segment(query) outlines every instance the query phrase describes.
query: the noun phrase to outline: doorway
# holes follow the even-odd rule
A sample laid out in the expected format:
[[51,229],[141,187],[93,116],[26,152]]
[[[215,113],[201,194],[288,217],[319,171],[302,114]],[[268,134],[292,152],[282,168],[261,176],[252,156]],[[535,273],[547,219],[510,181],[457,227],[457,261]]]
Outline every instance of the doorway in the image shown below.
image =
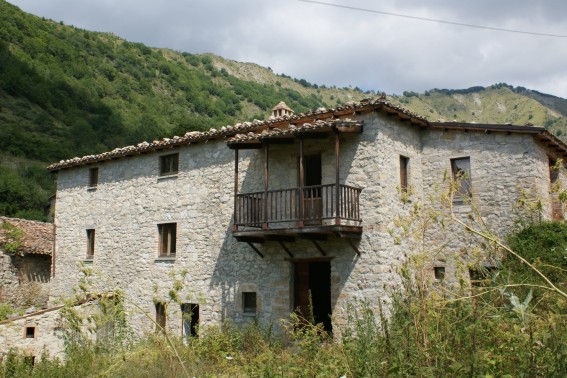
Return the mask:
[[331,266],[330,261],[299,261],[294,263],[294,307],[304,319],[310,319],[310,300],[312,305],[312,311],[313,319],[316,324],[323,323],[324,330],[331,333],[332,329],[331,316],[332,311],[331,304]]
[[304,195],[304,216],[306,225],[316,225],[321,224],[322,210],[321,185],[322,185],[322,173],[321,154],[305,155],[304,158]]

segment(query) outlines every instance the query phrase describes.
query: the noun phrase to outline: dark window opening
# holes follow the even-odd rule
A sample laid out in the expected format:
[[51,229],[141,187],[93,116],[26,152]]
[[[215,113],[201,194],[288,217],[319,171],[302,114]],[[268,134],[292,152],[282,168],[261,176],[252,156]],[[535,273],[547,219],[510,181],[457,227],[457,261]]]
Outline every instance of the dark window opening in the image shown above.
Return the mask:
[[92,259],[94,258],[95,246],[95,230],[93,229],[88,229],[86,230],[87,234],[87,259]]
[[481,268],[470,268],[469,271],[471,286],[476,287],[486,287],[490,282],[496,269],[495,267],[483,267]]
[[98,174],[99,172],[97,167],[93,168],[90,168],[89,171],[89,187],[93,188],[98,186]]
[[185,337],[198,337],[199,313],[199,305],[191,303],[181,303],[182,319],[182,335]]
[[400,156],[400,189],[402,193],[407,193],[408,189],[408,172],[409,158],[404,156]]
[[172,154],[168,155],[160,156],[160,175],[162,176],[166,175],[170,175],[178,173],[179,154],[175,153],[177,154]]
[[36,328],[33,326],[29,326],[25,327],[25,337],[28,338],[35,338],[35,334]]
[[452,175],[453,181],[457,183],[457,187],[454,196],[455,199],[460,200],[472,197],[471,184],[471,173],[470,158],[466,156],[465,158],[451,159],[451,163]]
[[155,318],[156,326],[156,332],[160,333],[161,332],[165,332],[166,322],[166,307],[165,303],[160,302],[155,303],[156,320]]
[[243,313],[248,314],[256,314],[257,308],[257,300],[256,293],[254,292],[243,292],[242,294],[243,308]]
[[175,257],[176,251],[176,223],[158,224],[159,240],[159,257]]
[[436,281],[440,281],[444,280],[445,276],[445,267],[441,266],[437,266],[435,267],[434,268],[434,276]]

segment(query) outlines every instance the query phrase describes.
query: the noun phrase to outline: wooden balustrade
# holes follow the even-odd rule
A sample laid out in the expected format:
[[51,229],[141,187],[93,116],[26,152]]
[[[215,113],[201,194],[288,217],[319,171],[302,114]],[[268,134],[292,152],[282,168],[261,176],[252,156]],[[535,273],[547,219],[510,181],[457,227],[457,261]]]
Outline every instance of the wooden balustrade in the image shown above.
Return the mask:
[[237,194],[235,203],[237,218],[234,222],[236,226],[259,228],[295,228],[305,226],[346,223],[347,221],[360,223],[360,213],[359,200],[361,189],[346,185],[329,184],[325,185],[309,186],[302,189],[294,188]]

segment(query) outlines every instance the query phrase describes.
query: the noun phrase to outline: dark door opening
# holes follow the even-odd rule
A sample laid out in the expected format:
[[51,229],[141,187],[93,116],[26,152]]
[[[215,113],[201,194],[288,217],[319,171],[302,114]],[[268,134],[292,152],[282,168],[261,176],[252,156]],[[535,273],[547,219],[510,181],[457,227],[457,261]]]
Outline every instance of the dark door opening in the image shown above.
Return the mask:
[[305,224],[314,225],[321,224],[322,208],[321,190],[322,178],[322,172],[321,157],[320,153],[315,155],[308,155],[304,156],[304,215],[306,222]]
[[198,337],[199,315],[199,304],[187,303],[181,304],[182,318],[182,335],[185,337]]
[[331,266],[329,261],[319,261],[315,262],[296,262],[294,268],[294,306],[303,318],[310,320],[310,300],[311,298],[313,320],[316,324],[323,323],[324,329],[330,333],[332,330],[331,315],[332,311],[331,304],[331,290],[330,285],[331,279],[330,275],[331,271]]

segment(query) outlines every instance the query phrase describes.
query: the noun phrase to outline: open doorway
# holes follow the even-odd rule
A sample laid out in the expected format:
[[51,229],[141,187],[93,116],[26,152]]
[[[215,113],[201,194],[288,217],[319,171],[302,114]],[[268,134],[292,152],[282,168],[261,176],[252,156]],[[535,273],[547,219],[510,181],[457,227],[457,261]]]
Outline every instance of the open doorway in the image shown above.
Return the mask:
[[321,188],[322,182],[322,171],[321,154],[305,155],[304,158],[304,197],[304,216],[306,225],[316,225],[321,224],[322,208]]
[[324,329],[328,332],[332,331],[331,315],[332,311],[331,304],[331,289],[330,285],[331,279],[331,266],[330,261],[299,261],[294,263],[294,308],[306,319],[310,319],[310,314],[309,305],[311,300],[313,311],[313,318],[316,323],[323,323]]

